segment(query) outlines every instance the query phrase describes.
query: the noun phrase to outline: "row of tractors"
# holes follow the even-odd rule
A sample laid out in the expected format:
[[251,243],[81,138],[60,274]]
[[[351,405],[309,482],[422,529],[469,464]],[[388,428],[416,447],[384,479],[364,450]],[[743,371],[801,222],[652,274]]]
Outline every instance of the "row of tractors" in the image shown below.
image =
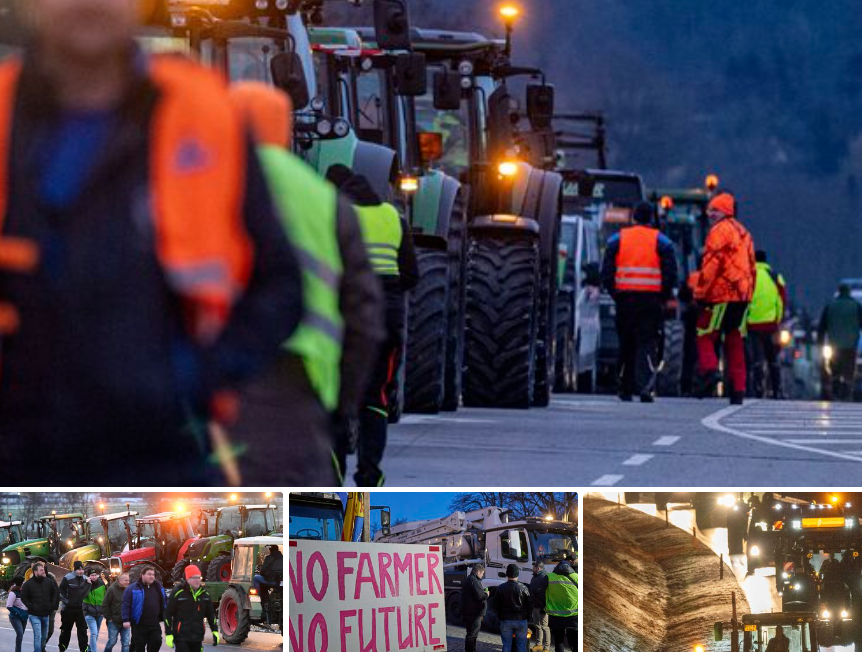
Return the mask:
[[272,629],[281,627],[281,591],[274,591],[266,610],[262,608],[260,597],[252,586],[252,580],[272,545],[282,546],[279,512],[273,504],[251,504],[199,510],[194,516],[191,512],[166,512],[143,516],[127,507],[125,511],[89,517],[82,513],[53,513],[37,518],[25,531],[25,524],[17,520],[0,521],[0,584],[7,587],[14,576],[30,578],[33,562],[42,561],[58,580],[72,569],[76,560],[83,563],[87,574],[95,569],[108,583],[127,572],[134,583],[146,569],[154,569],[157,579],[168,588],[183,579],[185,567],[192,563],[200,567],[211,597],[218,605],[220,629],[227,642],[240,643],[247,637],[252,624]]

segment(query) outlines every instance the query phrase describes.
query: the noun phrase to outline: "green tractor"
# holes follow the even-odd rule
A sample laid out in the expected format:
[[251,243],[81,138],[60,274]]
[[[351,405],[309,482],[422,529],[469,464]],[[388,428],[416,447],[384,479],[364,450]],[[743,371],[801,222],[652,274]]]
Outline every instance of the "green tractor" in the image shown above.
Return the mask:
[[[200,522],[208,527],[202,531],[202,537],[192,542],[185,551],[183,558],[174,565],[172,572],[172,581],[177,582],[183,580],[185,567],[193,563],[200,568],[203,577],[210,581],[228,581],[231,576],[231,566],[234,541],[240,538],[273,535],[278,532],[278,514],[276,505],[234,505],[213,510],[201,510]],[[209,529],[207,516],[215,515],[214,528]]]
[[65,554],[86,544],[84,513],[74,513],[58,515],[55,511],[50,515],[41,517],[34,522],[37,533],[35,538],[17,541],[2,549],[0,560],[0,581],[7,583],[18,574],[28,578],[32,574],[30,565],[38,560],[52,565],[57,564]]
[[216,608],[219,627],[222,639],[226,643],[238,645],[247,639],[252,626],[283,634],[283,580],[279,579],[279,586],[271,588],[265,609],[257,589],[253,588],[253,578],[259,571],[269,553],[269,547],[276,545],[283,554],[283,536],[259,536],[239,539],[233,542],[233,551],[230,577],[229,581],[219,582],[207,581],[207,590]]
[[69,570],[73,568],[75,560],[84,563],[87,574],[92,567],[110,577],[109,561],[112,556],[128,550],[132,547],[134,538],[135,518],[139,512],[129,510],[127,505],[127,510],[123,512],[102,515],[89,518],[84,522],[84,544],[79,547],[69,551],[60,558],[58,565],[63,568]]
[[[24,540],[24,531],[22,521],[13,521],[10,513],[8,522],[0,521],[0,548],[5,548],[13,544],[20,542]],[[4,572],[2,581],[0,581],[0,586],[4,587],[8,586],[9,582],[6,578]],[[5,562],[3,565],[5,571]]]

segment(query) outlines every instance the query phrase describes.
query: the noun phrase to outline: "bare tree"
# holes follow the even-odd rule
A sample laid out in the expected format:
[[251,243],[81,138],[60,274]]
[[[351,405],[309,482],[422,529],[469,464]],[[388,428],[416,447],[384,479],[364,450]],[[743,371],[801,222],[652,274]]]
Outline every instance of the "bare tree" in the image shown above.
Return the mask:
[[557,519],[563,519],[571,521],[577,520],[577,513],[578,495],[572,492],[473,492],[457,494],[450,504],[449,509],[461,511],[470,511],[489,506],[496,506],[509,509],[513,517],[517,519],[529,517],[542,517],[550,515]]

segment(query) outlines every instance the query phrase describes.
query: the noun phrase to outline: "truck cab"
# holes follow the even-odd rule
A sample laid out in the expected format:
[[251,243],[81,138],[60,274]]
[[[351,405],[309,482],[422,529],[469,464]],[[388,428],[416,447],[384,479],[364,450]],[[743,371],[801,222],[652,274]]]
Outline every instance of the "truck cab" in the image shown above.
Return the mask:
[[323,541],[341,541],[344,530],[344,507],[340,497],[335,493],[305,492],[290,492],[289,497],[288,513],[289,521],[288,535],[290,539],[303,539]]

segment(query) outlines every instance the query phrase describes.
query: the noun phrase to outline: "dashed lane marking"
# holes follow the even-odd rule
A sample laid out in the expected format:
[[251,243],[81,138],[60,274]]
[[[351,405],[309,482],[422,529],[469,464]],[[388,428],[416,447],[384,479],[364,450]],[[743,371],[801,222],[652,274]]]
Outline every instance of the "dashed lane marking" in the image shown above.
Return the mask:
[[623,462],[622,465],[627,466],[638,466],[642,465],[654,457],[654,455],[650,454],[635,454],[630,457]]
[[671,446],[678,442],[682,438],[679,436],[662,436],[653,443],[654,446]]
[[591,486],[612,486],[618,483],[625,476],[618,474],[605,474],[592,482]]

